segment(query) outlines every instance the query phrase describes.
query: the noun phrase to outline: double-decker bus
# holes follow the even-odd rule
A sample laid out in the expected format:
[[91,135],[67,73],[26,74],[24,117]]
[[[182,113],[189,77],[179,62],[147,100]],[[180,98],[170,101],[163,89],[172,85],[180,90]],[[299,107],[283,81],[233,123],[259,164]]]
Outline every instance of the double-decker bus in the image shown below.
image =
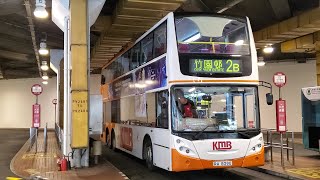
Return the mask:
[[258,91],[258,71],[256,50],[248,17],[244,18],[211,14],[189,14],[169,13],[136,41],[131,47],[121,53],[104,66],[102,70],[101,92],[103,97],[103,105],[104,131],[100,138],[112,148],[123,151],[146,161],[146,165],[150,169],[157,167],[170,171],[182,171],[237,167],[259,166],[264,164],[264,144],[260,126]]

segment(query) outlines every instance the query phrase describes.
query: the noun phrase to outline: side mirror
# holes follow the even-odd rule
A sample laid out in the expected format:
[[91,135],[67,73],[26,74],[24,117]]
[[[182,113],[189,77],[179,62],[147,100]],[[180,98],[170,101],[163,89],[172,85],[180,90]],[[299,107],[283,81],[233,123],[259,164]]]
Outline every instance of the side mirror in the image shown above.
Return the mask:
[[273,94],[269,93],[267,93],[266,96],[266,101],[268,105],[272,105],[273,103]]

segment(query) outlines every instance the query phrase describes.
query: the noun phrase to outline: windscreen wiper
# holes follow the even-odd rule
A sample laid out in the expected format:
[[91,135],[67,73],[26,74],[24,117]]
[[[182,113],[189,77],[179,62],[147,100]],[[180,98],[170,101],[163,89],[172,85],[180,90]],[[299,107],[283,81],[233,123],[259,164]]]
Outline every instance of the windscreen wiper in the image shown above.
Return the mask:
[[237,133],[247,138],[250,138],[250,135],[246,134],[245,132],[237,131]]
[[193,137],[194,140],[197,140],[200,135],[209,127],[214,127],[217,125],[213,124],[209,124],[211,125],[208,125],[203,129],[195,135]]

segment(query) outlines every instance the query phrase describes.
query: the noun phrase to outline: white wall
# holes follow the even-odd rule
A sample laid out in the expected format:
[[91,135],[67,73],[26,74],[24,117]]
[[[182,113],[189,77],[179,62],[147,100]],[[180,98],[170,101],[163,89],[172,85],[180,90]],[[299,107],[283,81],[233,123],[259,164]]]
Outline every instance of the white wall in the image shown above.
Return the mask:
[[[32,115],[32,106],[35,102],[35,96],[31,92],[31,86],[34,84],[40,84],[42,85],[43,89],[43,93],[39,97],[39,104],[41,104],[41,128],[45,127],[45,123],[48,123],[48,128],[54,128],[54,106],[52,103],[53,99],[57,98],[56,88],[56,78],[52,78],[48,80],[48,85],[43,85],[41,78],[36,78],[32,79],[26,79],[4,80],[0,80],[0,128],[27,128],[31,127]],[[90,94],[100,94],[100,75],[93,75],[90,79]]]
[[[297,132],[302,132],[301,115],[300,91],[302,87],[312,86],[316,86],[316,68],[315,61],[311,61],[305,64],[287,63],[272,63],[268,64],[264,67],[259,68],[260,80],[266,81],[272,83],[272,78],[274,73],[279,71],[284,72],[287,76],[287,82],[286,86],[282,88],[283,99],[287,100],[287,113],[288,129]],[[31,94],[30,89],[33,84],[37,83],[41,83],[41,78],[36,79],[0,80],[0,128],[28,128],[31,126],[32,112],[32,105],[35,101],[35,97]],[[56,96],[56,78],[51,78],[48,85],[43,85],[44,91],[39,97],[39,102],[41,105],[41,127],[43,127],[47,121],[50,128],[54,128],[54,107],[51,102]],[[275,103],[271,106],[266,105],[265,100],[265,94],[269,90],[265,88],[259,88],[261,115],[261,122],[262,128],[275,128]],[[90,94],[100,94],[100,75],[93,75],[90,79]],[[278,89],[273,85],[274,100],[278,98]]]
[[[286,100],[287,108],[287,126],[288,130],[298,132],[302,132],[301,111],[301,88],[311,86],[316,86],[316,66],[315,61],[309,61],[308,63],[300,64],[290,62],[278,63],[271,63],[259,68],[260,81],[266,81],[272,83],[273,87],[274,100],[278,99],[278,89],[275,85],[274,87],[272,79],[275,72],[282,72],[286,74],[287,78],[287,84],[281,89],[282,99]],[[275,113],[275,103],[271,106],[267,106],[265,95],[269,90],[265,88],[259,88],[260,105],[261,113],[261,128],[276,128]]]

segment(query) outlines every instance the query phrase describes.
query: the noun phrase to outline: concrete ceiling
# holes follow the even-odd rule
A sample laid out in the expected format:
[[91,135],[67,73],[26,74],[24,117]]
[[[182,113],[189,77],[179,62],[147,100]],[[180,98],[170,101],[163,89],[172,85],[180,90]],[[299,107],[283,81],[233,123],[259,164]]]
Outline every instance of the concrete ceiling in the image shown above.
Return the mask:
[[[148,29],[156,22],[171,11],[186,11],[219,12],[232,15],[247,16],[250,18],[253,30],[257,32],[272,25],[279,23],[289,18],[299,15],[308,10],[319,6],[319,0],[211,0],[107,0],[97,21],[91,28],[90,34],[91,56],[91,64],[92,72],[99,73],[101,67],[111,59],[122,49],[127,46]],[[35,0],[0,0],[0,79],[7,79],[39,77],[39,68],[33,45],[33,40],[30,31],[25,2],[30,1],[32,13],[33,12]],[[47,32],[47,44],[49,48],[59,49],[63,49],[63,33],[50,19],[44,20],[39,20],[31,17],[34,24],[35,34],[35,39],[38,49],[42,32]],[[276,46],[276,51],[273,55],[265,56],[267,60],[295,59],[312,58],[315,54],[302,52],[281,53],[280,48],[280,43]],[[47,11],[51,14],[51,0],[47,0]],[[49,59],[49,57],[40,57],[40,61]],[[48,74],[54,76],[53,71]],[[259,55],[262,55],[259,50],[258,51]]]

